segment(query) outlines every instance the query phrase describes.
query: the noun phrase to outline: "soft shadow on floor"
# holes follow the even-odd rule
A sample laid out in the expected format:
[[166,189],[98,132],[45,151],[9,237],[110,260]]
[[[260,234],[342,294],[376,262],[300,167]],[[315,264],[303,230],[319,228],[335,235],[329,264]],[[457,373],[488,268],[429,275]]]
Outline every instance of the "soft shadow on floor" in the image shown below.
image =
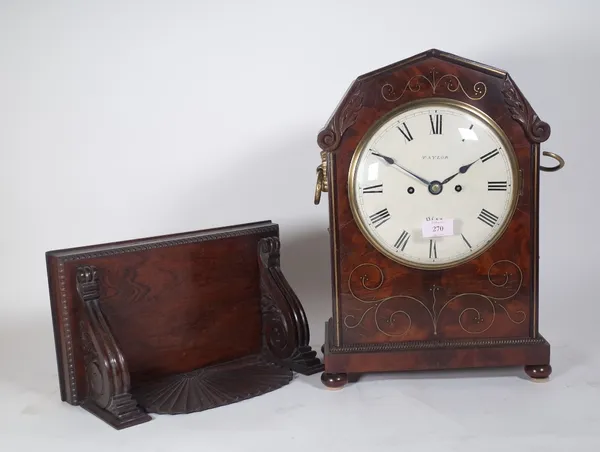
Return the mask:
[[22,393],[32,392],[45,397],[53,397],[60,402],[60,394],[51,317],[49,313],[46,317],[40,314],[17,313],[0,318],[0,359],[2,370],[0,374],[0,382],[10,390]]

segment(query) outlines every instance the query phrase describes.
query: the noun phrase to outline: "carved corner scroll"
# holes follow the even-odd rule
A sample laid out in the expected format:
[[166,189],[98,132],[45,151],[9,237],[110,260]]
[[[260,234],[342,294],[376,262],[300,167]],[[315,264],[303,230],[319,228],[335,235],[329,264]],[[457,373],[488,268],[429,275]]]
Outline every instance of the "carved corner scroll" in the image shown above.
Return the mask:
[[260,240],[258,247],[258,253],[260,273],[261,304],[263,323],[264,351],[276,362],[294,371],[304,375],[310,375],[322,371],[324,367],[320,360],[316,357],[316,352],[309,346],[310,336],[309,327],[305,312],[299,300],[285,278],[280,268],[280,243],[278,237],[268,237]]
[[83,266],[77,267],[76,280],[77,291],[84,307],[80,322],[82,344],[87,382],[87,397],[83,407],[103,419],[115,428],[120,429],[151,420],[150,416],[141,409],[130,393],[130,376],[125,359],[112,334],[100,307],[100,286],[95,266]]
[[354,125],[357,120],[359,112],[363,106],[364,94],[360,89],[360,84],[358,84],[347,98],[345,98],[341,106],[337,109],[327,127],[322,130],[319,134],[317,140],[319,146],[323,151],[328,152],[333,151],[338,148],[342,138],[347,129]]
[[549,124],[541,120],[537,115],[531,106],[522,95],[520,91],[508,75],[504,82],[502,92],[506,103],[513,119],[520,123],[528,139],[534,143],[540,143],[545,141],[549,138],[551,131]]

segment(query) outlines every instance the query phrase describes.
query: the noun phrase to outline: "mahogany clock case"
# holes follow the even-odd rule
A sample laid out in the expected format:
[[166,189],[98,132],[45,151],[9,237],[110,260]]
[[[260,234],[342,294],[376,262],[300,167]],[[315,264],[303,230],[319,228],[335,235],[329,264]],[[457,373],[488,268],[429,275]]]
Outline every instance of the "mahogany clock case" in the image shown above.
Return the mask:
[[[538,219],[540,170],[558,170],[564,162],[558,155],[543,152],[559,161],[559,166],[548,168],[540,166],[540,144],[549,138],[551,127],[540,119],[507,72],[454,55],[433,49],[358,77],[351,85],[326,126],[318,135],[322,161],[319,167],[315,203],[319,202],[321,191],[328,191],[332,272],[332,316],[327,323],[324,350],[325,372],[322,382],[335,388],[346,383],[348,376],[368,372],[528,365],[526,369],[532,377],[547,377],[550,372],[550,346],[538,331]],[[495,243],[480,255],[460,265],[444,269],[427,270],[410,268],[383,255],[363,235],[353,215],[348,187],[353,155],[363,139],[380,119],[405,106],[426,99],[439,99],[462,103],[490,117],[504,133],[513,147],[518,168],[519,189],[516,209],[505,231]]]
[[279,388],[291,381],[294,371],[307,375],[322,371],[323,365],[309,345],[310,333],[303,307],[280,270],[279,226],[269,221],[265,221],[186,233],[47,252],[46,257],[59,377],[62,401],[82,407],[119,429],[151,420],[149,413],[180,414],[205,410],[247,399]]

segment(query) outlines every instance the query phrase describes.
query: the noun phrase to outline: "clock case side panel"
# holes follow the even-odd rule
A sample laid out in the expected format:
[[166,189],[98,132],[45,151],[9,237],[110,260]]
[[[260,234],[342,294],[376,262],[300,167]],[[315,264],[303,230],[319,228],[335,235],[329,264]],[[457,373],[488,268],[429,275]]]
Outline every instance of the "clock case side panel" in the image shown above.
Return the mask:
[[510,75],[506,74],[503,90],[504,100],[511,117],[520,127],[525,138],[529,141],[531,148],[532,162],[530,170],[532,184],[531,203],[532,201],[531,216],[532,244],[531,262],[532,272],[531,306],[532,312],[530,325],[531,329],[531,337],[539,337],[539,208],[540,204],[539,199],[540,194],[539,177],[541,169],[540,159],[541,155],[540,145],[549,139],[551,132],[551,126],[546,122],[541,120]]
[[[423,64],[440,69],[440,72],[456,76],[459,85],[439,84],[436,97],[466,101],[477,108],[477,103],[468,97],[477,96],[477,91],[466,91],[483,79],[496,88],[486,94],[494,97],[492,105],[503,106],[501,88],[509,77],[505,72],[443,53],[427,52],[415,57],[360,77],[352,85],[320,137],[327,133],[337,138],[327,143],[319,139],[322,149],[327,153],[331,234],[333,294],[333,317],[328,327],[333,330],[332,344],[336,346],[348,346],[361,341],[354,338],[346,340],[343,327],[342,308],[345,296],[339,284],[348,276],[348,269],[343,270],[344,260],[350,252],[359,255],[377,254],[367,243],[361,242],[361,237],[356,233],[349,237],[342,236],[344,229],[353,225],[354,219],[346,212],[340,212],[340,205],[348,204],[347,184],[348,156],[352,154],[361,137],[371,124],[391,110],[399,106],[401,102],[385,102],[379,98],[386,82],[409,78],[416,75],[425,75]],[[490,115],[499,119],[512,139],[517,135],[521,151],[526,135],[519,127],[519,121],[506,125],[510,118],[505,107]],[[526,164],[522,183],[535,191],[524,193],[535,205],[537,196],[535,174],[536,161],[531,164]],[[409,88],[410,99],[430,97],[433,85],[414,92]],[[536,321],[532,319],[531,331],[519,331],[516,337],[534,336]],[[527,140],[528,157],[535,157],[538,150]],[[529,299],[529,312],[536,313],[536,299]],[[433,281],[442,276],[443,272],[429,272]],[[537,220],[531,219],[532,233],[536,232]],[[530,271],[536,274],[536,261],[531,261]],[[352,99],[361,99],[360,108],[354,109],[359,103]],[[532,206],[528,201],[524,207],[528,211]],[[409,86],[402,83],[395,83],[402,87]],[[340,157],[346,163],[338,164]],[[529,281],[532,274],[528,273],[526,277]],[[354,247],[346,249],[345,243]],[[400,68],[399,75],[395,73]],[[336,146],[326,146],[332,143]],[[530,242],[532,248],[536,245]]]
[[[332,289],[332,319],[337,319],[339,315],[339,289],[340,285],[339,272],[339,265],[340,258],[339,249],[337,203],[339,199],[336,164],[336,152],[345,138],[345,133],[354,125],[363,106],[364,96],[360,88],[360,80],[356,79],[347,90],[324,128],[318,133],[317,142],[321,150],[321,157],[326,169],[325,190],[329,192],[328,200],[329,214],[330,253]],[[333,339],[336,345],[341,345],[341,330],[335,321],[329,324],[334,328]]]
[[[340,257],[339,253],[336,214],[336,202],[337,190],[335,164],[335,153],[328,153],[326,157],[327,161],[327,176],[329,183],[329,217],[330,251],[331,273],[332,287],[332,319],[339,319],[339,289],[340,285],[339,274],[339,265]],[[338,346],[341,344],[341,336],[342,332],[337,321],[330,324],[334,327],[332,342]]]

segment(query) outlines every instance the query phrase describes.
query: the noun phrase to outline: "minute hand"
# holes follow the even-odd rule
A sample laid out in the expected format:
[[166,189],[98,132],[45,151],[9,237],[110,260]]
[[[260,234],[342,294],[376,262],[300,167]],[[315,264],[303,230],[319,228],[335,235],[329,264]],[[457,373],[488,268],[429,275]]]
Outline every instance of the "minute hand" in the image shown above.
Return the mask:
[[430,185],[430,182],[423,178],[415,174],[409,170],[398,164],[393,158],[380,154],[376,152],[372,152],[372,154],[381,158],[389,164],[397,167],[418,180],[424,184],[428,186]]

